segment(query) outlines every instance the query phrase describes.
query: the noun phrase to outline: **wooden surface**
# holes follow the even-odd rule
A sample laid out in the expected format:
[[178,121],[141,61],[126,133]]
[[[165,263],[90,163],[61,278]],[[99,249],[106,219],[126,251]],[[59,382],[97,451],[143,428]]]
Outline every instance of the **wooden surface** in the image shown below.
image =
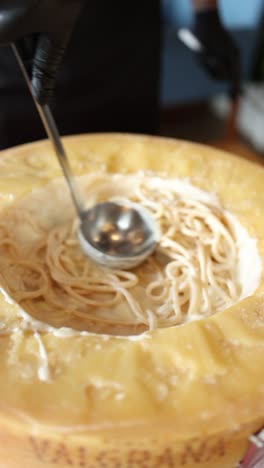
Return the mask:
[[236,139],[225,139],[213,142],[209,145],[217,148],[222,149],[226,151],[242,157],[251,161],[264,165],[264,156],[261,156],[258,154],[247,145],[239,140],[239,138],[234,138]]
[[237,129],[237,125],[239,108],[239,102],[238,98],[232,101],[229,115],[226,122],[225,134],[223,139],[215,142],[211,145],[217,148],[222,149],[229,152],[245,158],[251,161],[264,165],[264,156],[262,156],[256,152],[247,144],[241,141],[241,139]]

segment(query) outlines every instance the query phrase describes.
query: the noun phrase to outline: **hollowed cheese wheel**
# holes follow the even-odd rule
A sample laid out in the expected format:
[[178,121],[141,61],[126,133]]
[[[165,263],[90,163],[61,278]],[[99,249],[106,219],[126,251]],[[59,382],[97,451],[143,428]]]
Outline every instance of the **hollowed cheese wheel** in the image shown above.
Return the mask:
[[[260,286],[252,296],[209,318],[177,327],[156,330],[136,339],[102,335],[80,336],[57,336],[53,333],[43,332],[41,338],[47,354],[52,379],[47,383],[39,379],[39,348],[32,332],[23,332],[19,329],[18,306],[7,302],[4,296],[0,297],[0,466],[7,468],[82,467],[133,468],[176,467],[233,468],[247,450],[248,436],[261,427],[264,422],[264,280],[262,275]],[[252,237],[257,239],[260,257],[264,260],[264,170],[258,166],[217,150],[194,144],[159,138],[113,134],[67,137],[65,143],[75,174],[83,174],[104,168],[108,172],[134,172],[140,170],[156,171],[172,177],[189,178],[193,184],[209,192],[217,192],[223,206],[234,214]],[[43,186],[52,179],[62,174],[48,142],[39,142],[3,151],[0,156],[0,203],[2,208],[36,188]],[[7,324],[18,327],[10,335],[1,332]]]

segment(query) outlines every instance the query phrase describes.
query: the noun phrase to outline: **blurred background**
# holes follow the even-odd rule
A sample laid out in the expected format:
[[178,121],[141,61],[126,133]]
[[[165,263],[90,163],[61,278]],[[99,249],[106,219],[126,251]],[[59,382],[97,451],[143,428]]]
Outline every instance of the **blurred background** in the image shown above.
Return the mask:
[[[223,0],[219,2],[221,16],[225,26],[231,33],[240,49],[242,64],[242,93],[236,115],[232,115],[232,108],[229,96],[230,84],[212,80],[193,58],[178,38],[178,29],[184,27],[190,27],[193,19],[190,3],[185,0],[163,0],[164,42],[162,61],[161,106],[162,105],[161,134],[208,143],[253,159],[261,160],[258,156],[264,153],[264,0]],[[174,59],[177,53],[177,64]]]
[[[170,0],[133,2],[139,4],[135,25],[127,25],[124,19],[129,13],[129,2],[116,1],[114,17],[113,12],[113,3],[98,0],[93,9],[90,5],[79,20],[59,76],[53,107],[59,128],[63,134],[99,131],[129,131],[140,132],[144,122],[144,133],[157,133],[161,135],[201,142],[224,148],[253,159],[262,161],[264,148],[264,0],[219,0],[222,20],[234,38],[241,52],[243,91],[237,111],[229,100],[230,83],[215,81],[209,77],[178,38],[178,29],[191,27],[193,20],[191,2],[187,0]],[[3,148],[46,137],[10,48],[1,48],[0,53],[0,147]],[[160,112],[156,121],[153,99],[157,87]],[[148,21],[149,14],[161,29],[158,34],[151,31],[153,22]],[[120,62],[127,75],[122,75],[121,68],[115,69],[116,62]],[[134,38],[133,44],[127,40],[129,27]],[[144,47],[154,51],[148,58]],[[161,67],[160,78],[156,78],[157,67]],[[159,34],[162,38],[160,51],[158,42]],[[137,57],[130,60],[137,47]],[[156,58],[160,52],[161,63]],[[137,69],[130,64],[137,62]],[[110,50],[105,51],[107,43]],[[157,23],[161,15],[161,24]]]
[[[193,20],[193,15],[190,2],[185,0],[163,0],[163,19],[165,31],[164,39],[163,60],[163,74],[161,94],[162,105],[166,107],[172,105],[189,103],[194,101],[207,99],[229,89],[226,85],[216,83],[209,79],[206,74],[197,64],[178,39],[177,34],[178,30],[183,27],[191,27]],[[252,77],[252,67],[254,66],[256,51],[260,39],[261,31],[262,17],[264,4],[263,0],[220,0],[219,2],[221,17],[225,26],[232,34],[241,51],[243,78],[248,81]]]

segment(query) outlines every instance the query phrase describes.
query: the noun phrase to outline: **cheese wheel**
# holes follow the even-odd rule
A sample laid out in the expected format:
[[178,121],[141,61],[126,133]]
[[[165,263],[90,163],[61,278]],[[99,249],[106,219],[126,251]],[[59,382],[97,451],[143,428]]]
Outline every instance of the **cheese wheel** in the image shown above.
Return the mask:
[[[3,291],[0,300],[0,465],[7,468],[30,467],[66,467],[149,468],[176,467],[233,468],[246,452],[249,436],[264,425],[264,277],[262,273],[259,286],[253,294],[225,310],[205,319],[170,328],[159,329],[134,337],[73,333],[62,330],[55,333],[43,325],[40,341],[34,331],[21,329],[21,311],[18,305],[10,301]],[[66,137],[65,144],[76,174],[81,175],[97,171],[133,173],[139,170],[152,171],[172,177],[189,178],[194,185],[208,192],[217,193],[224,208],[233,213],[252,238],[256,238],[260,258],[264,260],[264,171],[261,167],[225,153],[200,145],[160,138],[113,134]],[[49,143],[43,141],[3,151],[0,157],[0,200],[1,210],[35,189],[62,175]],[[45,359],[49,362],[50,380],[43,380],[41,376]],[[9,326],[13,333],[4,333]]]

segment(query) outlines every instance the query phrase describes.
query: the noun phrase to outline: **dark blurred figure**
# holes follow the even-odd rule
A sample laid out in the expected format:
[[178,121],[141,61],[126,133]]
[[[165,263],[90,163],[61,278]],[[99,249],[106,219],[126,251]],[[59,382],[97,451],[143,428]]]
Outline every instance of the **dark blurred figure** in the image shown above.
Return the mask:
[[[158,128],[160,50],[161,45],[160,0],[150,0],[130,1],[116,0],[112,2],[105,0],[87,1],[78,20],[62,65],[58,78],[55,95],[52,105],[59,129],[62,134],[102,131],[119,131],[155,133]],[[44,138],[45,134],[26,85],[10,48],[1,48],[0,53],[0,144],[2,148],[25,142]]]
[[[135,0],[131,1],[117,0],[113,2],[106,0],[86,0],[82,11],[78,19],[58,77],[55,95],[52,102],[55,117],[61,134],[113,131],[155,134],[159,127],[159,115],[160,61],[162,38],[160,0]],[[1,148],[43,138],[46,136],[23,78],[10,48],[2,47],[0,51],[0,142]],[[211,72],[211,68],[218,67],[211,58],[216,51],[224,61],[228,58],[228,67],[233,65],[233,42],[223,27],[217,12],[217,0],[190,0],[196,10],[194,31],[205,43],[206,48],[213,46],[208,56],[202,57],[201,64]]]

